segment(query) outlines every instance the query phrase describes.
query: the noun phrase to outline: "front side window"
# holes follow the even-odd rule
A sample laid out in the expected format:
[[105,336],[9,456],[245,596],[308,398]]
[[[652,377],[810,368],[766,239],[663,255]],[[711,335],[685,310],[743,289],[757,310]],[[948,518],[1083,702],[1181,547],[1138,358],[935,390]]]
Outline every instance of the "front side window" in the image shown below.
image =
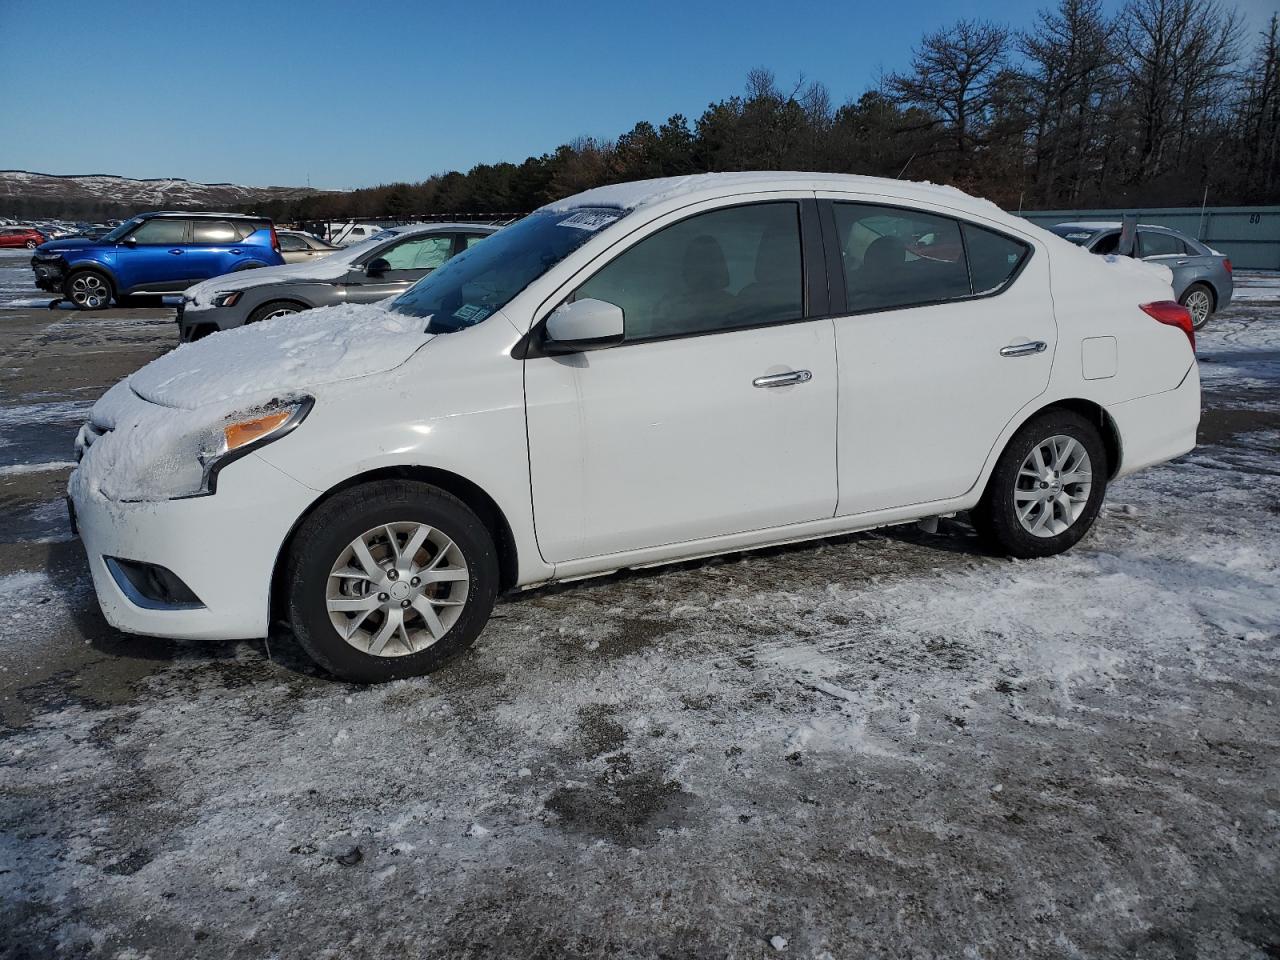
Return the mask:
[[970,296],[971,289],[959,224],[954,220],[912,210],[851,203],[834,204],[836,228],[846,282],[847,303],[849,311],[870,311],[938,302]]
[[490,235],[486,233],[487,234],[470,234],[465,236],[465,248],[470,248],[482,240],[486,239]]
[[1186,247],[1182,240],[1174,235],[1147,231],[1139,231],[1139,237],[1142,257],[1186,255]]
[[1117,253],[1119,245],[1120,232],[1113,232],[1105,235],[1098,240],[1096,244],[1092,247],[1091,252],[1100,255],[1112,255]]
[[625,338],[631,341],[747,327],[800,319],[803,315],[803,282],[798,205],[792,201],[746,205],[699,214],[665,228],[637,243],[605,266],[575,292],[575,299],[594,298],[615,304],[623,309]]
[[203,244],[223,244],[235,242],[241,238],[240,234],[235,225],[227,221],[195,220],[193,227],[193,242]]
[[387,261],[391,270],[411,270],[434,269],[442,264],[448,259],[452,246],[452,236],[411,237],[392,246],[377,256]]
[[448,333],[480,323],[501,308],[529,285],[583,244],[624,217],[623,210],[578,208],[569,210],[537,212],[490,236],[486,241],[461,252],[411,287],[391,304],[391,311],[429,319],[426,330],[433,333]]
[[134,232],[130,234],[130,238],[141,244],[180,244],[185,242],[188,221],[169,218],[155,218],[143,222]]
[[306,241],[300,236],[289,234],[278,234],[278,240],[281,250],[287,252],[308,251],[309,247]]

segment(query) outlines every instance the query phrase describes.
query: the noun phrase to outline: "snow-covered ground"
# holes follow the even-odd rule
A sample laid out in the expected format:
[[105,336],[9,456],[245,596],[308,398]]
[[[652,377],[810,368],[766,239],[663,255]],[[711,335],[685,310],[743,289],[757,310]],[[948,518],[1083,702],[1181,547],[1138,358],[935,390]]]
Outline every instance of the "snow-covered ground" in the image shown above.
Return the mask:
[[[1280,951],[1280,458],[1280,309],[1262,304],[1232,308],[1200,336],[1206,407],[1200,447],[1189,456],[1115,484],[1096,532],[1068,556],[1019,563],[981,555],[961,522],[933,536],[905,528],[542,590],[504,600],[474,651],[434,677],[361,690],[318,678],[288,643],[190,644],[122,637],[101,623],[74,542],[0,552],[0,777],[0,957],[732,956],[1005,958],[1094,956],[1264,958]],[[0,475],[0,496],[37,474]],[[15,407],[76,400],[19,396]]]

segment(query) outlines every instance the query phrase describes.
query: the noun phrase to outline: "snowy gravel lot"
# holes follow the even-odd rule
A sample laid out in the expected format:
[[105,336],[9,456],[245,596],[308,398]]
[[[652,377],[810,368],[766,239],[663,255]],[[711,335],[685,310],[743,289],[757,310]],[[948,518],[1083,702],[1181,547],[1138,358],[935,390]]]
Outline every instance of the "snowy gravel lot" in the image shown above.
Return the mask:
[[[1200,447],[1185,459],[1115,484],[1095,533],[1066,557],[1018,563],[982,555],[959,521],[930,536],[907,528],[549,588],[506,599],[474,651],[435,677],[362,690],[317,677],[283,636],[266,643],[192,644],[127,638],[103,624],[59,506],[71,436],[88,403],[115,379],[168,348],[177,336],[165,310],[110,311],[93,317],[21,308],[0,309],[0,958],[147,957],[1036,957],[1277,958],[1280,948],[1280,302],[1235,305],[1200,337],[1206,408]],[[0,300],[12,284],[0,259]]]

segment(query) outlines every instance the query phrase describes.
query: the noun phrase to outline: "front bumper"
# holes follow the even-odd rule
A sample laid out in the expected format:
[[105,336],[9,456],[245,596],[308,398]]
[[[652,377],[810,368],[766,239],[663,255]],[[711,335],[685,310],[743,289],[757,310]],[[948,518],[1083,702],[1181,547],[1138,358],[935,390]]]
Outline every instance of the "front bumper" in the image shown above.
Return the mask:
[[248,297],[242,297],[240,302],[231,307],[196,307],[185,299],[177,309],[177,321],[182,342],[189,342],[214,332],[241,326],[245,323],[253,308]]
[[[84,492],[73,483],[72,513],[87,555],[100,607],[110,624],[128,633],[184,639],[252,639],[266,636],[270,620],[271,584],[279,552],[293,525],[318,494],[251,453],[221,472],[216,495],[158,502],[122,503]],[[164,567],[188,587],[198,602],[168,605],[146,604],[111,569],[108,558]]]
[[59,261],[46,261],[33,258],[31,262],[36,287],[47,292],[59,293],[63,291],[65,276],[64,265]]

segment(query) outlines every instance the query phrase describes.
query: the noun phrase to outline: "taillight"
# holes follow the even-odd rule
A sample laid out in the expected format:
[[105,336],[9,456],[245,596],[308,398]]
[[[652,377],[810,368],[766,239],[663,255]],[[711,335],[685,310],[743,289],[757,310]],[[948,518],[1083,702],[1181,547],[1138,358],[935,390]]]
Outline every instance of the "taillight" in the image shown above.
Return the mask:
[[1195,331],[1191,312],[1184,306],[1174,301],[1159,301],[1139,305],[1141,309],[1160,323],[1180,328],[1186,334],[1194,354],[1196,348]]
[[1223,265],[1228,275],[1231,275],[1233,270],[1231,262],[1229,259],[1224,257],[1223,260]]
[[280,246],[274,225],[275,224],[271,224],[270,227],[271,246],[278,254],[280,251]]

